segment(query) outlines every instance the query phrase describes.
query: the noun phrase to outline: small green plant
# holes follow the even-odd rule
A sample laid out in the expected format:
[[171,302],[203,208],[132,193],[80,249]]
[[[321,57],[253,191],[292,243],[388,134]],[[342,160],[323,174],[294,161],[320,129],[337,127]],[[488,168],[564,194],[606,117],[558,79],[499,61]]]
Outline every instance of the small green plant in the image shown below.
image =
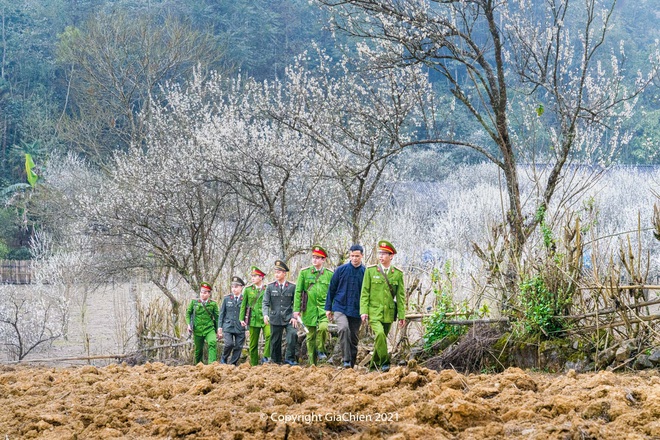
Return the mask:
[[561,300],[562,296],[560,292],[553,293],[548,289],[544,280],[540,275],[537,275],[521,283],[520,287],[521,299],[521,303],[524,313],[524,318],[523,320],[525,331],[530,334],[534,334],[543,333],[546,337],[563,329],[563,322],[557,316],[562,308]]
[[465,319],[474,319],[482,316],[489,311],[487,305],[483,305],[478,312],[473,312],[467,302],[468,301],[456,302],[453,297],[452,280],[454,273],[448,260],[443,267],[442,274],[438,269],[434,269],[432,276],[432,281],[434,285],[434,292],[436,296],[436,304],[432,314],[426,317],[422,321],[425,329],[424,340],[424,348],[429,349],[437,342],[449,337],[457,337],[467,332],[468,327],[459,325],[448,324],[447,321],[459,317]]
[[543,240],[544,247],[549,250],[554,251],[556,248],[556,242],[552,230],[545,221],[545,217],[546,211],[543,205],[538,208],[536,215],[536,218],[539,222]]
[[436,342],[448,337],[455,336],[459,336],[465,333],[466,327],[448,324],[445,322],[456,314],[457,308],[453,301],[453,299],[449,294],[441,292],[438,296],[438,302],[435,309],[431,315],[424,318],[423,323],[425,329],[424,344],[425,349],[431,348]]

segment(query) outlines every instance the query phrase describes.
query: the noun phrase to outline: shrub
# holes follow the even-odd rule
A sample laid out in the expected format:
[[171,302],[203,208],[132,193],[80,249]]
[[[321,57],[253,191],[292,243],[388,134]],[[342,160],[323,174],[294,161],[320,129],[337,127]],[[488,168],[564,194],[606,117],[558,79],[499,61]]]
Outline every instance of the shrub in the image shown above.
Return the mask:
[[468,326],[449,324],[445,321],[460,317],[466,319],[475,319],[484,316],[488,311],[486,306],[482,307],[479,311],[474,312],[467,301],[455,302],[452,287],[452,281],[454,273],[451,267],[451,263],[447,261],[444,266],[442,275],[438,269],[434,269],[432,273],[432,282],[434,286],[433,290],[436,297],[436,304],[432,314],[426,317],[422,321],[425,329],[424,340],[424,348],[429,349],[437,342],[449,337],[457,337],[467,333]]
[[561,313],[564,306],[562,299],[561,292],[551,292],[546,285],[545,281],[539,274],[530,279],[523,281],[520,285],[520,300],[524,313],[523,324],[526,332],[530,334],[535,334],[542,333],[547,337],[554,333],[560,332],[564,327],[563,321],[556,316]]

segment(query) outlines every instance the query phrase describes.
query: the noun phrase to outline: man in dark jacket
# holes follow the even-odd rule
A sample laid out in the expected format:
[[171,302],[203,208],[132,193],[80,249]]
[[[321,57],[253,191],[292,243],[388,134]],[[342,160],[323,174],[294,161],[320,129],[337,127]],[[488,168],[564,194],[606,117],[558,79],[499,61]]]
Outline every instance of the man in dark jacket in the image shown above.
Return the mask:
[[264,324],[271,324],[271,350],[272,362],[282,364],[282,335],[286,331],[286,352],[284,362],[289,365],[298,365],[296,356],[297,333],[296,329],[298,326],[297,322],[293,317],[293,308],[294,296],[296,287],[294,283],[290,283],[286,279],[289,268],[282,260],[275,261],[274,274],[276,281],[267,285],[262,304],[262,310],[264,318]]
[[241,355],[245,340],[245,330],[240,321],[239,316],[242,300],[242,291],[245,284],[241,277],[233,276],[231,283],[231,295],[225,297],[222,304],[218,321],[219,325],[218,333],[220,338],[224,338],[224,348],[220,363],[238,365]]
[[362,263],[364,248],[356,243],[350,249],[349,262],[337,268],[331,279],[326,300],[325,309],[328,320],[337,322],[342,351],[343,368],[353,368],[356,362],[358,345],[358,335],[361,323],[360,310],[360,295],[365,271],[365,267]]

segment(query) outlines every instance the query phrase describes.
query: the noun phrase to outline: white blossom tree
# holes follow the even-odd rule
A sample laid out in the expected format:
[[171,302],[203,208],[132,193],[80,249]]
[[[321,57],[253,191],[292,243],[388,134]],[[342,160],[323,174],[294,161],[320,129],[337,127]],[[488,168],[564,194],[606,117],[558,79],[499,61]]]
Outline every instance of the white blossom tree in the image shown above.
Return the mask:
[[315,147],[317,173],[324,178],[326,193],[325,201],[340,217],[353,243],[359,242],[366,227],[387,198],[392,186],[386,186],[383,182],[393,180],[392,160],[401,150],[402,144],[410,141],[421,123],[425,98],[430,92],[426,76],[418,66],[395,70],[373,71],[365,69],[364,60],[344,57],[336,61],[318,49],[314,58],[303,56],[286,71],[283,79],[266,84],[262,96],[256,99],[268,116],[310,139]]
[[[206,181],[228,189],[243,207],[256,215],[258,227],[250,234],[251,241],[260,241],[260,247],[274,248],[269,254],[288,260],[322,237],[334,225],[331,220],[320,221],[312,214],[323,206],[319,186],[320,176],[315,175],[313,158],[312,143],[298,133],[265,117],[255,105],[255,92],[260,86],[252,80],[239,78],[231,80],[212,73],[207,77],[198,75],[185,85],[168,87],[167,109],[172,118],[177,118],[176,122],[168,120],[157,129],[167,137],[178,131],[193,141],[208,169]],[[155,115],[160,115],[160,110],[156,108]]]
[[223,173],[217,177],[225,184],[230,185],[245,204],[259,211],[261,220],[268,226],[263,232],[271,231],[275,238],[276,254],[287,261],[320,240],[333,228],[335,221],[324,200],[323,181],[316,167],[318,163],[314,158],[311,142],[292,130],[264,118],[234,114],[235,119],[231,120],[230,110],[223,112],[224,123],[229,122],[234,130],[230,134],[217,132],[222,137],[215,142],[214,154],[209,159],[217,166],[224,166]]
[[22,360],[31,353],[35,352],[47,346],[62,335],[62,325],[63,317],[57,303],[57,298],[49,294],[47,288],[42,284],[29,289],[24,286],[10,285],[0,285],[0,343],[9,354],[18,360]]
[[[651,56],[649,73],[626,71],[625,53],[622,45],[607,58],[607,37],[616,1],[587,0],[583,2],[555,0],[539,3],[522,0],[318,0],[335,12],[333,26],[361,39],[360,50],[371,58],[374,69],[389,69],[421,64],[439,74],[455,99],[481,127],[483,138],[470,133],[458,138],[429,121],[423,137],[413,139],[412,143],[432,143],[469,147],[479,152],[501,170],[507,190],[505,214],[510,244],[510,288],[516,284],[516,266],[522,255],[524,245],[540,223],[538,212],[544,212],[551,202],[568,163],[575,158],[596,158],[608,164],[619,146],[628,140],[619,129],[623,120],[630,115],[636,98],[657,73],[658,58],[657,51]],[[545,172],[538,174],[537,193],[526,202],[521,195],[518,165],[527,162],[546,162]]]
[[168,278],[173,275],[181,278],[192,291],[197,291],[202,280],[213,284],[219,281],[222,270],[232,270],[236,262],[236,251],[249,236],[254,218],[254,210],[242,203],[231,187],[221,183],[209,161],[210,152],[201,148],[197,138],[190,133],[196,127],[181,119],[174,94],[168,103],[154,109],[148,137],[143,146],[132,146],[128,151],[116,153],[104,173],[72,156],[51,163],[51,173],[47,175],[48,190],[57,195],[60,203],[68,205],[67,214],[80,228],[78,232],[90,236],[97,255],[103,255],[96,262],[95,269],[103,280],[117,274],[126,275],[138,270],[145,271],[171,302],[175,322],[179,317],[180,300],[169,287]]

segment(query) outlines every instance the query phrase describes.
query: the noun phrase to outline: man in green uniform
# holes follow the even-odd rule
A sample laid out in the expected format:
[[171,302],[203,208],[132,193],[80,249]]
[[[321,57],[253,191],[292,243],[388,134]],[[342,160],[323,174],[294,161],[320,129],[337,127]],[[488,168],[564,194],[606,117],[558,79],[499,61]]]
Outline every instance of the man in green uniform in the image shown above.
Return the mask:
[[266,289],[264,282],[265,273],[255,266],[251,266],[251,279],[252,283],[246,287],[243,292],[243,300],[241,305],[240,316],[241,324],[249,326],[249,352],[250,364],[255,367],[259,362],[259,353],[258,349],[260,333],[263,331],[264,341],[264,347],[262,363],[269,363],[270,353],[270,342],[271,334],[270,325],[264,323],[262,308],[263,297]]
[[224,339],[224,349],[221,358],[221,364],[229,364],[238,365],[242,352],[245,340],[245,325],[240,322],[239,316],[243,298],[242,293],[245,283],[239,276],[233,276],[231,283],[231,294],[224,297],[220,310],[220,314],[218,320],[218,333],[219,337]]
[[[272,327],[271,344],[272,362],[279,364],[298,365],[296,356],[297,332],[298,323],[293,317],[293,303],[295,292],[295,284],[289,283],[286,279],[289,268],[282,260],[276,260],[274,267],[274,273],[275,281],[267,285],[262,304],[262,310],[264,318],[264,322]],[[282,339],[283,333],[286,333],[286,351],[284,361],[282,359]]]
[[210,283],[202,282],[200,285],[200,298],[192,300],[187,308],[186,319],[188,332],[193,334],[194,348],[194,364],[202,362],[203,348],[205,341],[208,347],[208,363],[216,362],[217,356],[217,350],[218,326],[219,308],[217,303],[210,299],[212,289]]
[[387,344],[387,337],[392,323],[398,315],[400,328],[405,324],[405,294],[403,272],[390,264],[396,252],[394,247],[389,241],[381,240],[378,245],[378,258],[380,263],[366,268],[363,281],[360,302],[360,312],[363,323],[368,321],[375,335],[373,355],[371,362],[371,367],[384,371],[388,371],[390,361]]
[[310,365],[316,365],[318,360],[326,360],[325,348],[328,332],[328,320],[325,313],[325,305],[328,289],[334,271],[322,267],[327,257],[327,253],[323,247],[317,245],[312,248],[312,265],[301,270],[297,280],[294,301],[294,317],[297,321],[301,316],[303,324],[308,328],[307,339],[308,360]]

